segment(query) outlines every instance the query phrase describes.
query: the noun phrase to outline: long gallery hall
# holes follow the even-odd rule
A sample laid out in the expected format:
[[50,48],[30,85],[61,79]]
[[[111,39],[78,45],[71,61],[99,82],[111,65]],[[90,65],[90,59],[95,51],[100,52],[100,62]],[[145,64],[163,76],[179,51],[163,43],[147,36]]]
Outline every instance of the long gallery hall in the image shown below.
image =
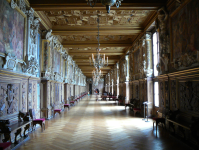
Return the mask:
[[136,150],[182,150],[187,149],[199,150],[199,0],[0,0],[0,150],[14,150],[18,149],[31,150],[53,150],[66,149],[95,150],[99,149],[124,150],[129,149]]
[[96,96],[95,95],[91,96],[87,96],[80,101],[76,106],[71,108],[68,112],[67,110],[63,113],[61,115],[57,114],[54,119],[50,120],[46,122],[46,130],[43,132],[39,129],[29,135],[31,139],[16,150],[20,150],[86,150],[181,150],[185,149],[187,150],[192,149],[186,145],[172,136],[161,128],[158,133],[156,138],[156,133],[153,129],[152,121],[148,122],[143,121],[141,117],[134,117],[128,109],[124,110],[124,106],[119,106],[113,101],[96,101]]

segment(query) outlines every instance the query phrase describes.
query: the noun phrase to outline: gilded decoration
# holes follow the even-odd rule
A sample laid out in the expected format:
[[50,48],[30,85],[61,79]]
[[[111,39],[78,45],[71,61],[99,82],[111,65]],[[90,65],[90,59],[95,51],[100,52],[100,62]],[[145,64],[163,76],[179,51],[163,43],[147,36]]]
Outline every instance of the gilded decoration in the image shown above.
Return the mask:
[[[78,35],[80,36],[76,35],[70,35],[66,36],[61,35],[63,42],[74,41],[78,41],[76,42],[83,41],[90,41],[97,42],[97,35],[80,35],[82,36]],[[131,42],[132,41],[132,37],[134,36],[122,35],[100,35],[99,37],[101,42],[106,41],[127,41]]]
[[100,16],[100,26],[102,26],[109,25],[107,26],[116,25],[141,25],[147,17],[151,11],[149,10],[111,10],[109,14],[106,13],[106,11],[88,10],[66,10],[62,11],[46,11],[45,13],[48,17],[53,25],[58,25],[77,26],[81,26],[85,25],[96,26],[97,24],[97,14],[101,15]]

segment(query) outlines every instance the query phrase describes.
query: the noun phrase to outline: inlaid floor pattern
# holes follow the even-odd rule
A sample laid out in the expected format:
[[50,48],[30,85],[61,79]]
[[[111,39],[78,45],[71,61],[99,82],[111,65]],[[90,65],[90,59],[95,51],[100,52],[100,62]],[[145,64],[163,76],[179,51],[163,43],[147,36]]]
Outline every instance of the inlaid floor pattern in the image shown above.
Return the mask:
[[18,150],[67,150],[65,149],[74,150],[175,150],[185,150],[183,149],[189,150],[190,148],[175,138],[168,134],[168,132],[160,127],[156,138],[155,133],[157,132],[153,129],[152,122],[145,122],[139,117],[134,117],[132,112],[128,108],[125,112],[124,106],[118,106],[112,101],[96,101],[94,96],[90,97],[86,96],[77,104],[68,111],[67,110],[60,115],[60,117],[58,113],[52,120],[46,121],[46,130],[42,133],[40,128],[36,128],[38,129],[29,134],[30,138],[28,141],[18,148]]

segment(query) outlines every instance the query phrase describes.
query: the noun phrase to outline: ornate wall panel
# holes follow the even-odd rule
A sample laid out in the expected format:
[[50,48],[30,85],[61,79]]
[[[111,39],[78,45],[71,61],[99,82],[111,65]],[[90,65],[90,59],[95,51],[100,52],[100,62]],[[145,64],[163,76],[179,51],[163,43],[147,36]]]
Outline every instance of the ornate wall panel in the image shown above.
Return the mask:
[[183,111],[199,112],[199,82],[193,82],[190,81],[186,82],[180,82],[179,85],[179,94],[180,106],[180,110]]
[[3,117],[17,113],[18,113],[19,109],[20,109],[19,105],[20,97],[20,84],[13,83],[7,84],[9,83],[0,83],[0,94],[1,98],[0,105],[0,116]]
[[176,81],[174,80],[172,80],[170,84],[171,84],[170,88],[171,86],[171,108],[172,110],[176,110],[177,108],[177,102],[176,93],[177,95],[176,90]]
[[27,81],[22,81],[22,99],[21,103],[22,109],[21,107],[22,112],[26,112],[27,110]]
[[164,82],[162,81],[160,82],[159,83],[159,107],[163,108],[165,104],[165,99],[164,86]]
[[169,82],[167,81],[165,81],[165,105],[168,110],[170,105],[169,100]]
[[28,109],[32,109],[32,105],[34,104],[32,104],[33,100],[33,91],[32,90],[33,86],[32,82],[29,82],[28,89]]

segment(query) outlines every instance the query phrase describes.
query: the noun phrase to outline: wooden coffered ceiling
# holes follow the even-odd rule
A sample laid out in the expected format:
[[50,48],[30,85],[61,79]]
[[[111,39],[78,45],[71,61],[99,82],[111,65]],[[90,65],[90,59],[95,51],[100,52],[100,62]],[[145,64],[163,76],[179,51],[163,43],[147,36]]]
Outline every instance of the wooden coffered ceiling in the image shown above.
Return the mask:
[[96,53],[97,43],[97,15],[99,15],[100,25],[100,43],[101,53],[106,54],[109,58],[109,63],[108,67],[102,68],[103,74],[107,74],[109,70],[113,68],[113,67],[128,50],[139,35],[139,34],[143,33],[145,28],[153,18],[159,8],[166,4],[166,0],[123,0],[121,6],[117,9],[115,5],[111,7],[111,10],[109,14],[106,13],[106,8],[99,1],[94,8],[88,6],[86,0],[29,0],[31,7],[33,7],[37,14],[42,20],[41,22],[44,27],[48,29],[50,28],[53,30],[52,34],[57,35],[59,40],[73,58],[73,59],[82,71],[85,76],[91,77],[92,73],[93,67],[89,65],[89,58],[91,55]]

